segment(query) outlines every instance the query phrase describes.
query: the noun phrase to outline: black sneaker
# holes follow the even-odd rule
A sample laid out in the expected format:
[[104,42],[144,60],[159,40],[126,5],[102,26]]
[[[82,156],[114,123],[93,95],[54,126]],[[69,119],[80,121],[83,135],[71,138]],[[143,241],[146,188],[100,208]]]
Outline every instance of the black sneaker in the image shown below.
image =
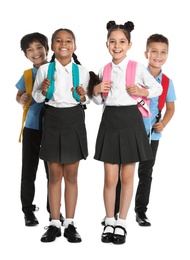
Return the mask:
[[76,230],[76,228],[73,224],[69,224],[67,228],[65,228],[64,233],[64,237],[66,237],[69,242],[74,243],[81,242],[82,240],[80,236]]

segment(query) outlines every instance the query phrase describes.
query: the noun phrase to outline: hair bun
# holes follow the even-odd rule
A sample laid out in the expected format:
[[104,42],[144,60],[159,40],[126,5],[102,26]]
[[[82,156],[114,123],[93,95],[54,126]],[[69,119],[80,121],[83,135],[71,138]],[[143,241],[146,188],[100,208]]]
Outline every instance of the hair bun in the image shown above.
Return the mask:
[[106,29],[107,27],[107,31],[108,30],[114,26],[116,25],[115,21],[109,21],[107,24]]
[[130,32],[134,29],[134,25],[133,22],[129,21],[125,23],[124,26],[126,29],[127,30]]

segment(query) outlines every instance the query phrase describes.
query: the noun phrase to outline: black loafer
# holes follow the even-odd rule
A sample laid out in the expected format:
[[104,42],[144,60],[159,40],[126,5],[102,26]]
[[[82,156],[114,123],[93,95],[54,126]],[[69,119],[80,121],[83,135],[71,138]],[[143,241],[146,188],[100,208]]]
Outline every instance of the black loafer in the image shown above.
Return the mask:
[[48,227],[46,227],[47,230],[41,238],[41,242],[51,242],[55,240],[57,238],[55,237],[60,237],[61,235],[61,228],[57,228],[56,226],[51,225]]
[[[115,226],[110,225],[106,225],[104,228],[101,238],[101,241],[105,243],[109,243],[113,241],[114,227]],[[113,228],[113,232],[112,233],[110,232],[104,232],[107,227],[112,227]]]
[[150,226],[151,226],[151,224],[146,215],[145,212],[137,212],[136,215],[136,220],[140,227],[141,226],[147,226],[145,227]]
[[76,227],[74,225],[70,224],[69,224],[67,228],[65,228],[64,233],[64,237],[66,237],[69,242],[73,243],[77,243],[82,241],[81,237],[80,236],[76,230]]
[[124,244],[126,240],[127,231],[126,230],[124,227],[117,225],[119,226],[115,226],[115,231],[117,227],[118,228],[119,228],[123,230],[124,231],[124,235],[114,234],[113,237],[113,241],[111,241],[115,244]]
[[26,211],[24,212],[25,226],[35,226],[39,224],[39,223],[36,217],[35,218],[35,213],[34,215],[33,211]]

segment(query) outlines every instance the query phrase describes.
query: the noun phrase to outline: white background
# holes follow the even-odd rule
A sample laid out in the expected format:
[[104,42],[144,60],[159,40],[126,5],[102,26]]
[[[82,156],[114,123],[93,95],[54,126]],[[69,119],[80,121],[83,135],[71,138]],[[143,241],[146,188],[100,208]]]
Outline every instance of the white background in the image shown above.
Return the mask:
[[[0,231],[1,243],[0,258],[4,260],[19,259],[72,259],[118,259],[167,260],[174,259],[190,260],[189,243],[190,222],[189,217],[189,162],[189,99],[190,93],[189,84],[189,28],[190,24],[188,0],[176,1],[155,1],[147,0],[119,1],[107,0],[99,2],[83,0],[63,1],[58,0],[50,1],[11,1],[3,2],[1,9],[1,39],[0,43],[1,57],[1,100],[0,104],[1,114],[1,178],[0,201],[1,210],[0,217]],[[120,24],[132,20],[136,28],[131,32],[133,45],[128,54],[130,58],[147,65],[144,55],[146,39],[153,33],[160,33],[168,37],[170,43],[169,56],[163,70],[174,82],[177,97],[175,114],[172,120],[164,131],[161,139],[154,172],[149,209],[147,214],[153,226],[147,228],[139,227],[135,220],[134,205],[134,197],[133,197],[127,221],[127,239],[124,245],[105,244],[101,242],[101,234],[103,229],[100,223],[105,214],[103,202],[103,164],[93,160],[95,140],[102,112],[101,107],[91,103],[86,111],[86,122],[89,144],[89,156],[87,160],[81,162],[79,169],[79,194],[76,212],[76,218],[78,230],[83,240],[80,244],[70,244],[63,236],[50,243],[43,243],[39,241],[45,231],[44,227],[48,225],[48,215],[46,209],[46,179],[42,161],[40,161],[36,184],[36,194],[34,203],[40,208],[36,215],[40,223],[37,227],[25,227],[20,200],[21,156],[21,145],[18,140],[21,125],[22,109],[15,99],[17,91],[15,85],[25,69],[30,68],[31,64],[26,58],[20,48],[20,40],[26,33],[39,32],[46,34],[50,41],[53,32],[60,28],[69,28],[75,33],[77,41],[77,49],[76,53],[80,62],[90,70],[94,70],[97,74],[100,67],[112,59],[105,46],[107,32],[106,25],[109,20],[114,20]],[[137,173],[135,177],[134,192],[136,191]],[[49,52],[49,60],[53,53]],[[62,210],[64,215],[64,199]]]

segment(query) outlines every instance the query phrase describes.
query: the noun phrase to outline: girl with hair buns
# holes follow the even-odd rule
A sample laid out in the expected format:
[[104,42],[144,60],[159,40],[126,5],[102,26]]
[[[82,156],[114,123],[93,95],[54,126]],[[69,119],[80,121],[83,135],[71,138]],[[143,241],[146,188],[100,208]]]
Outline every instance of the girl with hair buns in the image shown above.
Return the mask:
[[[78,193],[78,188],[77,179],[80,160],[86,159],[88,155],[87,138],[85,123],[84,106],[88,101],[86,91],[89,80],[89,71],[79,63],[77,57],[74,53],[76,49],[76,41],[74,33],[71,30],[62,28],[55,31],[52,36],[51,43],[51,48],[54,53],[51,61],[54,66],[54,82],[55,88],[51,98],[47,98],[47,93],[50,86],[50,81],[47,77],[49,64],[45,64],[39,68],[34,85],[33,94],[34,99],[39,103],[45,100],[44,125],[40,154],[40,158],[48,162],[49,174],[49,198],[51,213],[51,221],[47,230],[41,238],[41,242],[50,242],[61,236],[61,224],[59,218],[61,199],[61,194],[62,180],[64,177],[65,189],[65,210],[66,218],[64,222],[64,236],[70,242],[76,243],[83,241],[77,231],[76,224],[74,219]],[[78,67],[79,79],[79,85],[73,87],[76,78],[72,76],[75,75],[76,67]],[[76,90],[78,96],[74,95]]]
[[[94,159],[104,162],[104,170],[105,172],[103,193],[106,216],[105,221],[105,226],[101,237],[101,241],[107,243],[111,242],[115,244],[123,244],[126,240],[126,220],[133,193],[133,182],[136,162],[147,160],[152,158],[152,153],[145,129],[142,116],[137,106],[137,102],[131,95],[143,96],[149,98],[159,96],[162,91],[162,87],[150,74],[142,64],[137,63],[135,79],[135,84],[126,87],[126,70],[129,60],[127,56],[127,52],[132,46],[130,33],[134,28],[133,22],[129,21],[122,25],[118,25],[113,21],[108,21],[107,26],[108,33],[106,45],[112,57],[111,81],[102,82],[94,86],[93,90],[92,99],[98,105],[103,104],[104,108],[100,124],[96,142]],[[118,179],[118,168],[121,163],[121,189],[119,214],[116,220],[114,217],[114,211],[116,191],[116,187]],[[99,70],[99,78],[102,80],[104,66]],[[107,97],[103,97],[102,93],[107,93]],[[145,88],[140,87],[145,85]]]

